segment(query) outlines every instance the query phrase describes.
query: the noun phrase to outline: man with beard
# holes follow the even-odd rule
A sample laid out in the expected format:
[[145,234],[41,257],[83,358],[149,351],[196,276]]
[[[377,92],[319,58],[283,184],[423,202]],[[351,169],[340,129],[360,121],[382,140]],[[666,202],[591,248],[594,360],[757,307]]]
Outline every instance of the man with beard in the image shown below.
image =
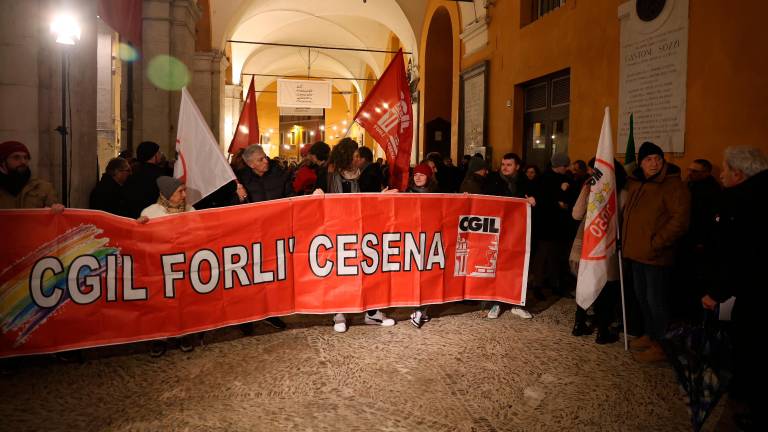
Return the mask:
[[54,189],[50,182],[31,176],[29,165],[31,156],[27,147],[22,143],[15,141],[7,141],[0,144],[0,209],[44,208],[49,207],[55,211],[61,211],[64,207],[58,203],[58,198]]

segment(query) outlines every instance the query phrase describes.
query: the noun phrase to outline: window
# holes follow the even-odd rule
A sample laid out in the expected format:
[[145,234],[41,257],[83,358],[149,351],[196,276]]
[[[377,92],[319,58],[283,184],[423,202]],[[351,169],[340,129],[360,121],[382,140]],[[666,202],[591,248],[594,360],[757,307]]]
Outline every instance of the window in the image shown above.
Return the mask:
[[525,26],[562,6],[566,3],[566,0],[523,0],[521,3],[521,26]]
[[533,4],[533,16],[535,20],[541,17],[565,4],[565,0],[532,0]]

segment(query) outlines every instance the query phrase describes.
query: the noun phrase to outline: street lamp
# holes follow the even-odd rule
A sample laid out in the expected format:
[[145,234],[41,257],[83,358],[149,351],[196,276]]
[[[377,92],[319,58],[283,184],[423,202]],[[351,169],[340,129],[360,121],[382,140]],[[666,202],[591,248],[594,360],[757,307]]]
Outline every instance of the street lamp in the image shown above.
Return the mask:
[[67,98],[69,83],[69,46],[74,46],[81,36],[81,28],[77,19],[73,14],[66,12],[62,12],[55,15],[51,22],[50,29],[52,33],[56,36],[56,43],[62,45],[61,54],[61,71],[62,75],[61,82],[61,125],[55,129],[60,133],[61,137],[62,197],[62,202],[65,206],[69,206],[68,195],[68,185],[67,136],[68,132],[67,127]]

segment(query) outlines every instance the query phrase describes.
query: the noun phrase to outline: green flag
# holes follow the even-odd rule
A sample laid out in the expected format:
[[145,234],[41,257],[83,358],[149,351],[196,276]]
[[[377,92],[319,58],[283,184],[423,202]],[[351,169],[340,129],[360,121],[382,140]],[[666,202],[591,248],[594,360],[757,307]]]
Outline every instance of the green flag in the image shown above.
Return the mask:
[[630,114],[630,122],[628,140],[625,153],[625,166],[636,162],[635,144],[633,134],[633,114]]

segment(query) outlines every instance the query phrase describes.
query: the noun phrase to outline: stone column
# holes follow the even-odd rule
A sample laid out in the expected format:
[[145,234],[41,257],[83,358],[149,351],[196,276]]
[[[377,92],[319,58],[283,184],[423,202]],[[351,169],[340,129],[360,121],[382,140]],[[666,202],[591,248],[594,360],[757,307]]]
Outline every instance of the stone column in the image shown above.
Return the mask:
[[224,125],[222,115],[224,104],[224,76],[223,72],[228,63],[220,51],[214,50],[210,52],[197,52],[194,57],[194,69],[192,81],[189,87],[190,92],[216,138],[223,137],[223,129]]
[[137,64],[135,72],[136,88],[141,88],[141,98],[135,102],[135,111],[140,122],[135,125],[136,135],[142,138],[135,141],[151,140],[156,141],[170,158],[175,154],[175,141],[180,99],[180,92],[157,88],[147,77],[147,69],[151,61],[160,55],[170,55],[184,63],[191,72],[193,59],[195,38],[195,24],[199,18],[200,12],[194,0],[144,0],[141,63]]
[[78,17],[82,28],[81,40],[74,46],[57,45],[50,29],[51,12],[56,11],[60,3],[47,0],[10,1],[3,0],[0,5],[0,62],[3,66],[0,70],[0,140],[17,140],[26,144],[32,154],[31,168],[33,175],[50,181],[61,196],[61,136],[54,130],[62,124],[61,111],[62,107],[61,84],[62,53],[65,49],[70,58],[69,77],[69,96],[71,110],[67,118],[68,134],[68,173],[69,206],[74,207],[87,207],[89,193],[97,179],[96,144],[96,3],[88,0],[74,0],[68,3],[69,10]]
[[225,84],[225,92],[223,100],[224,108],[224,126],[223,141],[221,138],[220,140],[222,147],[226,150],[233,137],[235,129],[237,125],[242,107],[243,101],[243,87],[239,85]]

